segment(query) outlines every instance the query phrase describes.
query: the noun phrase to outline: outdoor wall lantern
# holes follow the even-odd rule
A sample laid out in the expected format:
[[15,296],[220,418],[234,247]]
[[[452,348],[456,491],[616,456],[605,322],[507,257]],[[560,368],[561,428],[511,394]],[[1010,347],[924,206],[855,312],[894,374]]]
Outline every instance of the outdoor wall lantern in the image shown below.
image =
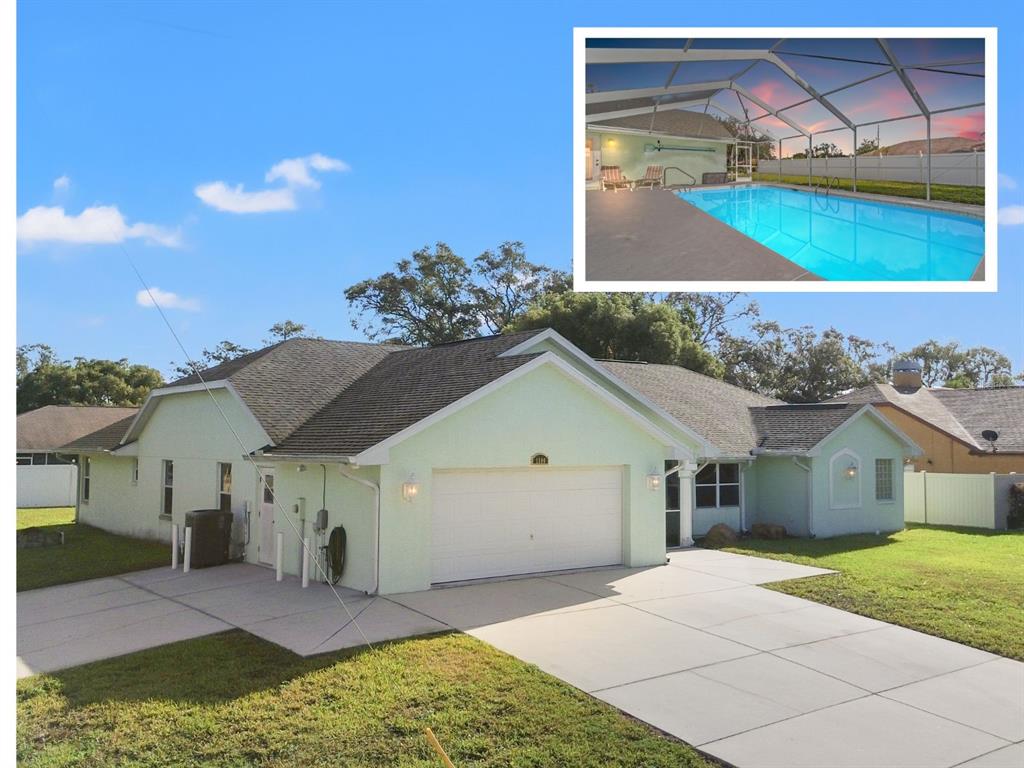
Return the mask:
[[646,476],[646,483],[648,490],[655,491],[660,490],[662,478],[660,473],[656,472],[652,472]]
[[404,501],[410,502],[417,496],[419,487],[414,474],[410,474],[407,480],[402,485],[402,497]]
[[856,477],[858,470],[857,465],[851,462],[851,464],[847,467],[846,472],[847,477],[852,479]]

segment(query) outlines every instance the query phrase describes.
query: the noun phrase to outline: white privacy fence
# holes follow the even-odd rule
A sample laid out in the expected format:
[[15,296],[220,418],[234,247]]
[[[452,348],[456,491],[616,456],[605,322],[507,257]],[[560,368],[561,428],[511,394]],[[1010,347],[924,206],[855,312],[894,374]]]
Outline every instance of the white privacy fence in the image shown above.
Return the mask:
[[[882,157],[870,156],[857,156],[857,180],[901,181],[925,183],[927,179],[928,155],[895,155]],[[985,182],[985,152],[932,154],[932,183],[974,186],[983,186]],[[781,161],[783,175],[808,176],[809,170],[813,175],[853,179],[853,157],[843,157],[800,159],[787,158]],[[762,160],[757,163],[759,173],[779,174],[779,160]]]
[[1008,493],[1013,482],[1024,481],[1024,475],[964,474],[920,472],[906,472],[904,478],[904,516],[906,522],[983,528],[1002,530],[1006,528],[1006,516],[1009,508]]
[[16,467],[17,507],[50,507],[73,506],[76,501],[77,465],[65,464],[67,465],[22,465]]

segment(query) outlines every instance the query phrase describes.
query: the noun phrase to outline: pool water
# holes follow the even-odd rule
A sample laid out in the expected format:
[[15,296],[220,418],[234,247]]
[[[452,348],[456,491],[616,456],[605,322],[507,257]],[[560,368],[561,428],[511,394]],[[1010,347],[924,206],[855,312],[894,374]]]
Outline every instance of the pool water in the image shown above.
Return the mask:
[[971,279],[984,254],[984,221],[979,219],[920,208],[772,187],[752,185],[726,188],[693,189],[676,193],[679,197],[809,271],[827,280],[894,281],[950,281]]

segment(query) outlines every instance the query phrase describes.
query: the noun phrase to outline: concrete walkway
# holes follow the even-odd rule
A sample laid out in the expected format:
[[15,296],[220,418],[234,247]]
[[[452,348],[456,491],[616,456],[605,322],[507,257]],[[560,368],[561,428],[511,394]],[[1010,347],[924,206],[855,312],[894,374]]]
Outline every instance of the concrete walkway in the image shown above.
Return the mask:
[[669,566],[649,569],[604,569],[474,585],[397,596],[393,599],[490,643],[739,768],[832,768],[964,766],[974,768],[1024,766],[1024,664],[934,637],[761,588],[758,584],[826,573],[816,568],[695,548],[671,554]]
[[[693,549],[671,553],[668,566],[640,569],[609,568],[482,583],[376,599],[348,590],[338,590],[363,631],[373,643],[457,627],[739,768],[824,768],[905,767],[1020,768],[1024,763],[1024,664],[964,646],[762,588],[758,584],[829,573],[821,569],[716,551]],[[272,571],[248,565],[233,565],[184,573],[164,568],[18,594],[18,676],[59,669],[238,627],[305,656],[360,645],[363,639],[327,587],[315,583],[304,591],[294,577],[277,584]]]
[[[301,655],[312,655],[363,644],[362,636],[326,585],[314,583],[304,590],[295,576],[276,583],[274,571],[252,565],[236,564],[192,571],[188,574],[163,568],[19,593],[17,599],[18,677],[57,670],[238,627]],[[445,625],[383,598],[373,598],[341,587],[337,590],[370,643],[444,630]]]

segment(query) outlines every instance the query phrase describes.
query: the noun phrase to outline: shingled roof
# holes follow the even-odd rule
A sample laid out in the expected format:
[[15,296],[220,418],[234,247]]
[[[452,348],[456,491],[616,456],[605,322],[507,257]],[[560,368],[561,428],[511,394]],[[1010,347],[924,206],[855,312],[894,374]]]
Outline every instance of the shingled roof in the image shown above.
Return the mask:
[[[347,387],[393,352],[411,349],[405,346],[300,338],[290,339],[200,372],[204,381],[230,381],[272,440],[277,443],[286,438]],[[200,383],[199,375],[192,375],[170,383],[170,387]]]
[[71,442],[137,413],[137,408],[71,405],[49,405],[18,415],[17,420],[17,451],[53,452]]
[[823,404],[786,404],[752,408],[751,413],[757,435],[756,446],[762,452],[795,453],[805,453],[815,446],[865,406],[861,404],[827,403]]
[[127,432],[137,413],[137,409],[129,409],[133,412],[125,417],[87,435],[81,437],[63,446],[60,450],[66,453],[84,453],[109,451],[117,448],[121,440]]
[[780,404],[783,402],[677,366],[653,364],[608,361],[601,364],[611,373],[660,406],[679,421],[689,426],[708,439],[726,455],[739,456],[747,455],[757,445],[757,437],[750,411],[752,407]]
[[988,452],[992,449],[980,434],[990,428],[1000,434],[996,444],[999,452],[1024,452],[1024,387],[1007,387],[974,389],[914,388],[898,388],[890,384],[879,383],[866,386],[835,398],[831,402],[890,404],[950,435],[978,451]]
[[[735,138],[724,123],[713,116],[687,110],[671,109],[655,112],[652,117],[651,113],[606,119],[600,119],[588,128],[615,127],[646,131],[650,133],[696,139],[705,138],[731,140]],[[599,105],[604,112],[613,109],[629,109],[638,105],[615,103],[604,103]]]
[[292,456],[353,455],[373,446],[519,367],[534,358],[536,354],[498,357],[540,331],[528,332],[487,337],[431,347],[407,349],[392,353],[344,390],[283,441],[266,453]]

